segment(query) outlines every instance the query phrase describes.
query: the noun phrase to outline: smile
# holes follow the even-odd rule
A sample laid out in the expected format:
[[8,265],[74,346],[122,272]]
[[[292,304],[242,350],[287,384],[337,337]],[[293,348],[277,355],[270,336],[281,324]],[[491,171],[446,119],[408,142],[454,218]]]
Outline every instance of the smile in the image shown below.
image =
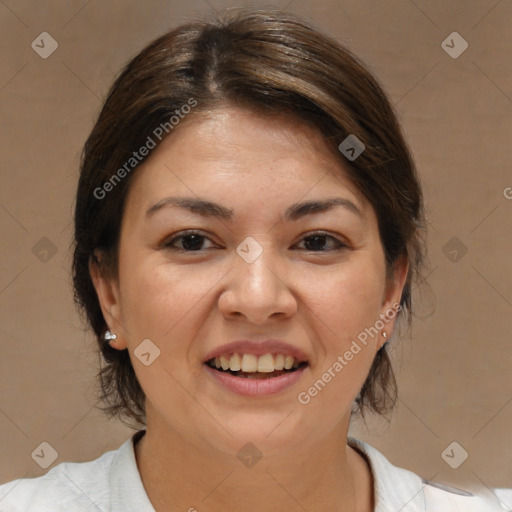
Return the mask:
[[258,396],[273,395],[293,386],[300,378],[309,365],[306,361],[301,361],[292,355],[280,353],[275,354],[269,353],[260,355],[236,353],[226,353],[209,359],[204,363],[204,367],[213,380],[225,390],[241,395],[254,397]]
[[228,373],[237,377],[253,379],[263,379],[277,377],[286,373],[293,372],[301,366],[305,366],[307,363],[301,362],[293,356],[282,354],[273,354],[269,353],[259,356],[252,354],[244,354],[234,353],[232,354],[225,354],[208,360],[206,364],[219,371]]

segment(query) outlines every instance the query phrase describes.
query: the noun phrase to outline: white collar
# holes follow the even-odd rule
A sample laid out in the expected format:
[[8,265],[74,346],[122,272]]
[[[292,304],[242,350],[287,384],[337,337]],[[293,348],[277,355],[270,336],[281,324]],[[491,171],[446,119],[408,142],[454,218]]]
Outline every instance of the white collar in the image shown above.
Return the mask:
[[373,478],[374,486],[374,492],[375,512],[425,512],[425,500],[423,490],[424,483],[422,478],[410,471],[393,466],[377,449],[364,442],[348,436],[347,444],[362,453],[369,463]]
[[119,510],[137,510],[137,512],[155,512],[144,488],[137,465],[135,453],[135,444],[139,439],[145,435],[146,430],[139,430],[118,449],[116,456],[113,460],[109,477],[109,482],[112,495],[112,502],[115,503]]
[[[364,454],[370,465],[374,482],[375,512],[425,512],[425,507],[422,479],[412,472],[393,466],[378,450],[359,440],[349,437],[347,443]],[[112,464],[110,479],[110,487],[117,495],[113,497],[114,503],[121,503],[128,508],[137,510],[141,512],[154,512],[142,483],[136,461],[134,444],[145,434],[145,430],[141,430],[136,433],[121,446]]]
[[[425,480],[411,471],[394,466],[376,449],[367,443],[348,436],[347,444],[361,453],[368,461],[373,477],[375,512],[424,512],[428,510],[453,512],[460,505],[465,512],[484,510],[480,507],[487,502],[470,493]],[[145,430],[139,430],[118,449],[111,466],[109,481],[113,501],[120,510],[136,510],[140,512],[155,512],[144,488],[137,465],[134,445],[145,434]],[[491,507],[485,510],[499,510]]]

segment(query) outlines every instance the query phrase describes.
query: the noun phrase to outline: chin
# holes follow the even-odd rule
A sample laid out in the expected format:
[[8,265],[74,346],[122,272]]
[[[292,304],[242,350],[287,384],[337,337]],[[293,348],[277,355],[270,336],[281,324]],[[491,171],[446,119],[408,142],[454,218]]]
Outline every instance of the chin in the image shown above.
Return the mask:
[[253,412],[241,413],[234,413],[222,422],[224,429],[220,427],[215,429],[216,435],[209,429],[208,436],[200,434],[216,449],[230,456],[239,456],[247,451],[261,452],[265,457],[281,454],[300,446],[310,437],[313,430],[306,420],[292,413],[288,416],[290,409],[270,412],[260,409]]

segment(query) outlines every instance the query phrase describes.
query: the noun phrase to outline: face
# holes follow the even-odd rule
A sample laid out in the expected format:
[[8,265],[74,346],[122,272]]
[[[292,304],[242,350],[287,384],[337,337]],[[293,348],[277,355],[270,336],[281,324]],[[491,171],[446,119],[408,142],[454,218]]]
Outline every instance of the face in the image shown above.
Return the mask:
[[228,108],[185,120],[153,153],[133,177],[122,222],[117,280],[108,279],[92,269],[93,278],[108,325],[118,335],[115,348],[129,350],[134,369],[147,398],[148,425],[171,430],[192,444],[208,443],[222,452],[234,454],[249,440],[267,454],[290,450],[305,443],[318,444],[334,433],[346,433],[352,404],[366,378],[377,350],[386,341],[380,333],[391,335],[407,269],[405,265],[395,267],[394,279],[386,279],[385,260],[374,209],[348,178],[341,159],[332,154],[316,130],[286,118],[263,117],[247,111]]

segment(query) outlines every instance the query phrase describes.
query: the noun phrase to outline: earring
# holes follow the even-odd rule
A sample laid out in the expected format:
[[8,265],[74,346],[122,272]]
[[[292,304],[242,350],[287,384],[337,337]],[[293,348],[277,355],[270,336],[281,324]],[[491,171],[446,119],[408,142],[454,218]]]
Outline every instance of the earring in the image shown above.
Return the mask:
[[104,335],[104,340],[108,342],[108,341],[115,340],[117,337],[117,335],[113,333],[112,333],[108,330],[107,330]]
[[382,333],[382,336],[385,338],[387,338],[387,334],[384,330]]

